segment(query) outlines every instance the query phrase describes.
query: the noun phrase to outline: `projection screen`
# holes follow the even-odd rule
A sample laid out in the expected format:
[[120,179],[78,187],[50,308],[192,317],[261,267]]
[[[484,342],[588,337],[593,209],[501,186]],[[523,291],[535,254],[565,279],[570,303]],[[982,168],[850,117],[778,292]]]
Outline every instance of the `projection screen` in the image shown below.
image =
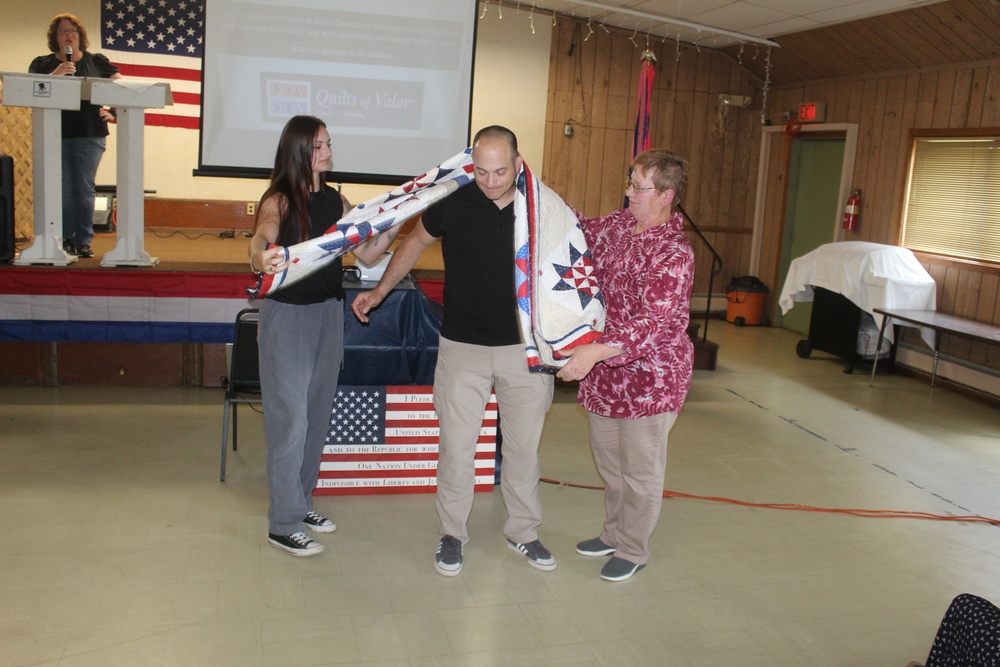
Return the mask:
[[397,185],[468,147],[477,3],[473,0],[206,0],[202,111],[198,176],[265,176],[271,171],[278,139],[285,122],[296,114],[316,115],[326,122],[333,142],[334,162],[328,181]]

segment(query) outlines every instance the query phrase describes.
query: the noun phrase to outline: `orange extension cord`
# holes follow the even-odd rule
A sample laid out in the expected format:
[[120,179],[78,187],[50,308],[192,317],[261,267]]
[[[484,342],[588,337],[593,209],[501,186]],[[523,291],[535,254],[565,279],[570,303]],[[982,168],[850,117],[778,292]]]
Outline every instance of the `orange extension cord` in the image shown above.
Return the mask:
[[[956,516],[904,511],[856,509],[824,508],[796,504],[780,503],[754,503],[721,497],[703,496],[665,490],[662,497],[726,503],[742,506],[768,509],[789,510],[850,515],[871,518],[903,518],[958,522],[983,523],[994,525],[1000,525],[1000,520],[976,515]],[[604,486],[597,486],[568,483],[541,477],[540,481],[550,484],[568,487],[595,490],[604,490]]]

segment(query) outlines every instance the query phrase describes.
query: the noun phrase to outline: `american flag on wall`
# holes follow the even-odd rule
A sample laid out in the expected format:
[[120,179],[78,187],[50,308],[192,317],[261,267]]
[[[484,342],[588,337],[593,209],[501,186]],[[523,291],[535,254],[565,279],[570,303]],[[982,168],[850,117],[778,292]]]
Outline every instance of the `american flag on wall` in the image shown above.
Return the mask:
[[[439,428],[430,386],[343,386],[338,389],[315,495],[383,494],[398,493],[427,493],[436,491],[436,471],[438,458]],[[495,396],[491,396],[485,412],[475,455],[475,491],[493,491],[496,462],[497,409]]]
[[204,0],[101,0],[101,51],[119,68],[122,76],[133,80],[169,83],[175,104],[162,109],[147,109],[145,117],[145,125],[198,129],[201,97],[201,75],[204,28]]

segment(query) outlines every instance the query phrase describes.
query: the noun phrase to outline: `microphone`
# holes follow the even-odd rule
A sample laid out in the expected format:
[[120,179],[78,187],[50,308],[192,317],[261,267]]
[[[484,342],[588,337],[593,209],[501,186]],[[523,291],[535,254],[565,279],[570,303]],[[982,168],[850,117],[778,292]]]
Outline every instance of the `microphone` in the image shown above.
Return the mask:
[[66,56],[66,61],[72,63],[73,51],[73,47],[67,43],[64,48],[65,58]]

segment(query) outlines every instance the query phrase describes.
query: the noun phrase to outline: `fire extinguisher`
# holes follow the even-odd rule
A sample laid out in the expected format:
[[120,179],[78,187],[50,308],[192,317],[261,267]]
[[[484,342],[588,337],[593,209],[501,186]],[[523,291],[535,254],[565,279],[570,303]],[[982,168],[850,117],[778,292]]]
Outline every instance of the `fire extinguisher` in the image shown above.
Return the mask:
[[843,229],[852,231],[857,229],[861,198],[861,190],[855,188],[846,203],[843,224]]

